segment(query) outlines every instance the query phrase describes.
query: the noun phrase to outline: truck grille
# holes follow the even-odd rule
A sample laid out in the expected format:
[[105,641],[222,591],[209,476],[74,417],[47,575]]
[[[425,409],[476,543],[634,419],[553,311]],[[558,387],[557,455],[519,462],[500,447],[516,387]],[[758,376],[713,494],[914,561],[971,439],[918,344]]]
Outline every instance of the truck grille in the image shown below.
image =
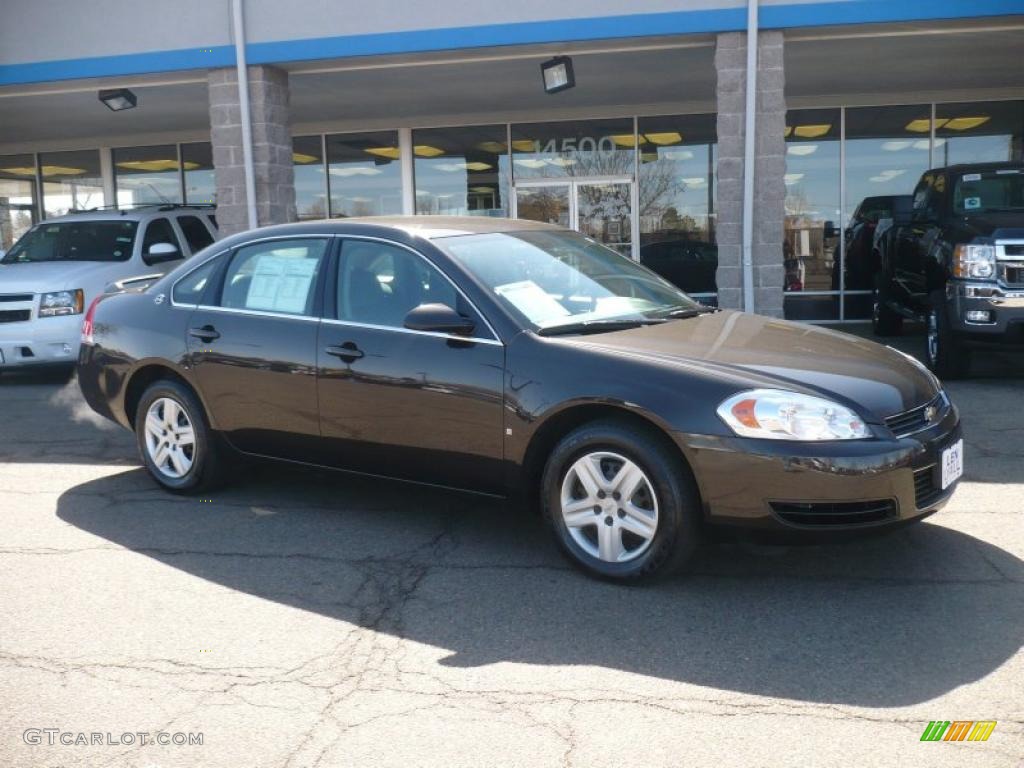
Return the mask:
[[[924,405],[896,414],[885,419],[886,426],[898,437],[903,437],[920,431],[942,418],[946,411],[948,404],[941,391],[935,398]],[[929,409],[934,409],[932,418],[928,420]]]
[[1008,264],[1004,266],[1004,281],[1009,285],[1017,285],[1024,284],[1024,264],[1016,265],[1010,265]]
[[1003,245],[1005,254],[1009,256],[1024,256],[1024,243],[1008,243]]
[[31,302],[33,299],[33,294],[8,294],[6,295],[0,294],[0,303]]
[[22,310],[0,310],[0,323],[5,323],[25,321],[30,320],[31,310],[27,309]]
[[836,526],[869,525],[895,519],[898,515],[897,503],[891,499],[880,500],[856,502],[771,502],[770,506],[777,516],[789,524],[804,527],[825,527]]

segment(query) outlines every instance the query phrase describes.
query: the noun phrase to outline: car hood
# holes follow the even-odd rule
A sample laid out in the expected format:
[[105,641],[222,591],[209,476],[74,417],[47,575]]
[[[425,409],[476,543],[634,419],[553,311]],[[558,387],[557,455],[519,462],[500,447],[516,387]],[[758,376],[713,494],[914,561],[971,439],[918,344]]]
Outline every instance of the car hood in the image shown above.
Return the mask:
[[124,275],[128,264],[124,262],[49,261],[7,264],[0,264],[0,293],[40,293],[82,288],[88,295],[100,290],[110,281]]
[[774,387],[816,393],[866,408],[880,419],[925,404],[939,394],[935,379],[924,369],[889,347],[832,330],[756,315],[726,310],[691,318],[615,332],[577,337],[582,342],[616,352],[653,358],[668,364],[675,362],[752,374],[751,387]]
[[1024,211],[1018,212],[1008,212],[990,212],[964,216],[963,221],[963,228],[975,236],[997,238],[1019,238],[1024,237]]

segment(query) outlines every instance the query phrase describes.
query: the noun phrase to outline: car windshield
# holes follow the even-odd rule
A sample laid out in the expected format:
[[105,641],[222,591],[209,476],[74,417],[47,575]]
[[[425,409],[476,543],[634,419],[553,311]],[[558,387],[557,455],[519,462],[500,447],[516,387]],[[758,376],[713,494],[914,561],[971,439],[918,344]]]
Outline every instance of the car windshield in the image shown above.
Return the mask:
[[70,221],[50,223],[43,222],[30,230],[7,252],[3,259],[3,264],[58,261],[126,261],[131,257],[138,224],[133,221]]
[[649,270],[588,238],[574,232],[558,230],[527,230],[500,233],[448,236],[434,241],[494,294],[501,303],[529,325],[542,330],[591,324],[596,328],[613,326],[616,321],[640,323],[662,321],[671,317],[698,313],[707,309]]
[[955,211],[960,214],[969,215],[987,212],[1010,211],[1024,211],[1024,169],[1013,168],[963,174],[957,180],[954,192],[953,203]]

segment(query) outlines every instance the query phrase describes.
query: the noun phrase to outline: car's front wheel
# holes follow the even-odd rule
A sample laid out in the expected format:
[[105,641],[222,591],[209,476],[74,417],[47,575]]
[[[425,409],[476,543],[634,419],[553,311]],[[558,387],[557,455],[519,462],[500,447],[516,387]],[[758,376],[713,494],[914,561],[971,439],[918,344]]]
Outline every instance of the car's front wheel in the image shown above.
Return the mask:
[[150,385],[143,394],[137,406],[134,425],[139,449],[143,462],[150,474],[162,487],[173,492],[183,493],[207,490],[215,485],[222,479],[220,447],[208,425],[201,405],[194,393],[178,381],[162,380]]
[[927,318],[926,341],[926,361],[929,368],[941,379],[956,379],[965,377],[969,373],[971,358],[970,351],[958,339],[951,326],[946,312],[945,293],[939,289],[930,295],[930,304]]
[[700,527],[700,503],[693,476],[672,447],[652,431],[631,424],[608,421],[583,425],[566,436],[554,449],[543,473],[542,490],[545,515],[560,547],[573,563],[594,575],[614,581],[635,582],[669,575],[688,563],[697,547]]

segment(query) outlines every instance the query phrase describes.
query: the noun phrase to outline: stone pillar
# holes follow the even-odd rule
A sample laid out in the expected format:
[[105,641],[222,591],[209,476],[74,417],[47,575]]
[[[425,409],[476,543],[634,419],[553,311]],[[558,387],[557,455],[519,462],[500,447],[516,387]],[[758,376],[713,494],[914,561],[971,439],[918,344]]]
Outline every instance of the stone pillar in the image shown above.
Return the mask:
[[[282,70],[265,66],[250,66],[248,70],[257,218],[260,226],[289,222],[296,220],[294,177],[290,126],[288,73]],[[248,229],[246,192],[237,73],[233,67],[210,70],[208,76],[211,136],[217,195],[217,215],[221,233],[227,235]]]
[[[785,118],[783,41],[782,32],[768,31],[759,33],[754,192],[753,250],[754,302],[755,312],[781,317],[784,275],[782,248],[783,241],[785,152],[784,132]],[[718,34],[715,57],[717,88],[718,173],[717,230],[719,265],[717,276],[720,307],[742,308],[742,241],[746,65],[746,33]]]

